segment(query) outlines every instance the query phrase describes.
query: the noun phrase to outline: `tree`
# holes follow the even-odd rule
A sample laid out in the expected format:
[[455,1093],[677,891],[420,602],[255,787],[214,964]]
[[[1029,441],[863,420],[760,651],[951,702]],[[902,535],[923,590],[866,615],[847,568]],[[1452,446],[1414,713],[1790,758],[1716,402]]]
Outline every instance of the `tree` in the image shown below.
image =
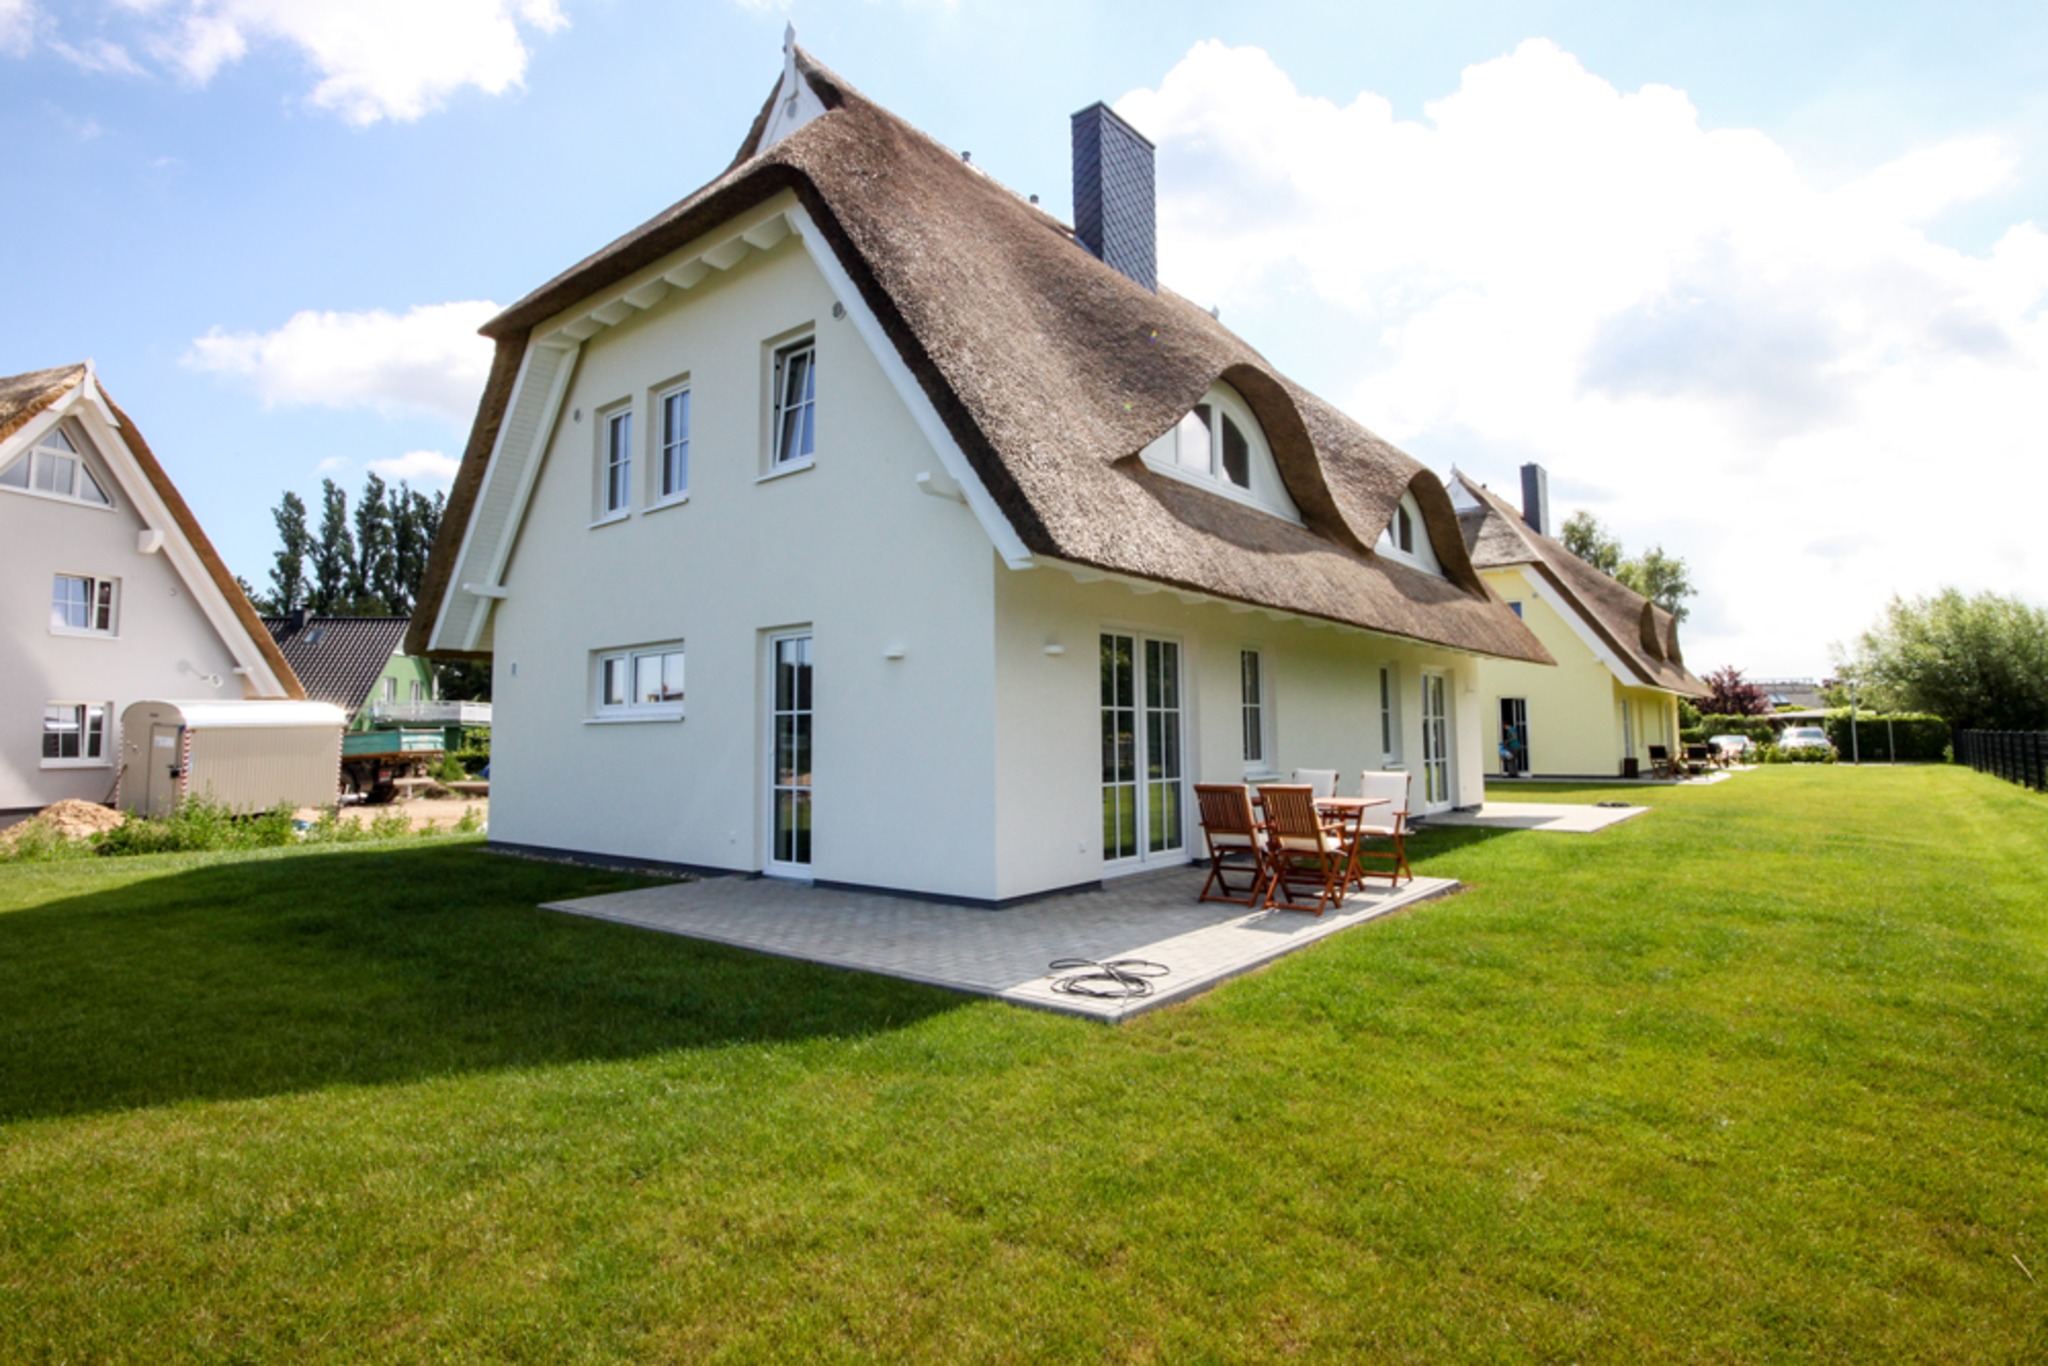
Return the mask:
[[1575,556],[1671,612],[1676,620],[1683,622],[1689,614],[1684,599],[1697,595],[1684,560],[1667,554],[1660,545],[1654,545],[1638,557],[1626,557],[1622,544],[1595,516],[1584,510],[1577,510],[1564,522],[1561,533],[1562,544]]
[[400,611],[395,566],[393,517],[384,480],[373,472],[368,474],[354,514],[356,561],[352,584],[353,611],[364,616]]
[[1988,591],[1969,598],[1954,588],[1908,601],[1894,595],[1880,620],[1845,652],[1845,676],[1856,681],[1863,700],[1939,715],[1960,729],[2005,730],[2048,730],[2048,610]]
[[1623,564],[1622,545],[1593,514],[1580,509],[1569,516],[1562,527],[1562,544],[1575,556],[1604,573],[1616,576]]
[[238,574],[235,579],[237,585],[248,599],[259,616],[276,615],[280,614],[272,599],[263,595]]
[[1741,671],[1733,666],[1727,666],[1707,675],[1704,680],[1711,690],[1711,696],[1700,703],[1700,712],[1717,716],[1754,716],[1767,714],[1772,710],[1767,696],[1760,688],[1744,679]]
[[268,608],[277,615],[288,615],[306,603],[309,587],[306,576],[308,559],[315,553],[315,543],[308,528],[306,505],[294,492],[286,491],[273,513],[280,542],[270,574],[272,589]]
[[323,512],[318,539],[312,553],[314,588],[309,605],[316,615],[332,615],[349,608],[355,595],[356,557],[354,542],[349,523],[346,493],[331,480],[323,480]]
[[394,612],[410,613],[417,603],[428,559],[439,528],[443,499],[440,494],[430,501],[426,495],[401,484],[391,497],[394,560],[397,595],[392,604]]
[[1683,600],[1695,594],[1685,562],[1681,559],[1666,555],[1660,545],[1654,545],[1640,556],[1625,561],[1615,576],[1622,583],[1669,611],[1677,621],[1683,622],[1690,613]]

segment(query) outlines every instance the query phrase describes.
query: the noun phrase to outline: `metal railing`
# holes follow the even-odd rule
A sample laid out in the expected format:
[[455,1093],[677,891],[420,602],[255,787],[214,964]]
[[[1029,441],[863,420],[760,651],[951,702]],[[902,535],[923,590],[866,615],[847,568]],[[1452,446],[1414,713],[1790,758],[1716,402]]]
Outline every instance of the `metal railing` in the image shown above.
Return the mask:
[[379,723],[487,726],[491,724],[492,708],[489,702],[455,701],[379,702],[372,706],[372,719]]
[[2048,732],[1958,731],[1955,743],[1955,760],[1974,769],[2035,790],[2048,792]]

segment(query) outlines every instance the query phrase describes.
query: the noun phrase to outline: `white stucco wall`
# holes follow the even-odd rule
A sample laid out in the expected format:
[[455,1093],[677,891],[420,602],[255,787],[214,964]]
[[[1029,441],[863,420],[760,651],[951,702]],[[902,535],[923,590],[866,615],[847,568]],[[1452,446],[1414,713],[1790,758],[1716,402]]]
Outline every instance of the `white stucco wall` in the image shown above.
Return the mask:
[[[1103,876],[1099,637],[1105,630],[1177,640],[1183,650],[1188,783],[1244,781],[1240,651],[1257,648],[1265,655],[1272,770],[1283,777],[1296,768],[1337,768],[1342,792],[1357,793],[1361,771],[1381,768],[1379,667],[1391,664],[1399,683],[1400,765],[1415,773],[1415,801],[1422,803],[1421,679],[1424,668],[1445,672],[1452,734],[1452,805],[1477,804],[1482,798],[1473,659],[1396,640],[1269,617],[1208,602],[1187,603],[1171,592],[1139,592],[1118,581],[1084,583],[1056,568],[996,572],[996,693],[1002,724],[997,743],[998,898],[1093,881]],[[1193,851],[1200,836],[1190,814],[1185,847]]]
[[[37,807],[66,798],[109,800],[117,772],[119,712],[141,698],[243,698],[245,691],[233,657],[165,553],[141,554],[136,535],[147,527],[133,497],[78,422],[67,421],[64,428],[116,505],[109,509],[0,488],[0,810]],[[45,767],[41,756],[45,704],[60,702],[111,703],[105,764],[92,767]],[[51,630],[53,578],[60,573],[118,580],[117,623],[112,637],[68,635]]]
[[[816,700],[813,875],[820,880],[987,898],[995,882],[992,574],[996,564],[988,539],[964,505],[919,491],[916,475],[939,468],[933,452],[848,319],[832,317],[834,296],[795,237],[596,336],[584,346],[510,563],[488,641],[494,650],[493,839],[522,844],[739,870],[760,870],[767,845],[766,631],[807,624],[814,632]],[[593,651],[672,640],[686,642],[687,712],[685,720],[594,724]],[[813,326],[818,351],[816,465],[763,480],[768,408],[765,342]],[[650,511],[657,389],[687,373],[694,393],[689,502]],[[601,411],[628,399],[636,407],[636,513],[621,522],[592,526]]]

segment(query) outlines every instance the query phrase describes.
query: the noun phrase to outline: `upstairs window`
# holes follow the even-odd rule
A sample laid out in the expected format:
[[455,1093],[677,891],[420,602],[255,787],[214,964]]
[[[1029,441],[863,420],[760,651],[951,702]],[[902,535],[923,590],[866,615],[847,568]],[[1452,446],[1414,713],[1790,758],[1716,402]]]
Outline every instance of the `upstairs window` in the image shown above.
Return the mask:
[[629,511],[631,499],[632,439],[632,411],[628,408],[610,413],[603,420],[603,462],[599,506],[600,514],[607,517],[621,515]]
[[0,471],[0,487],[32,492],[100,507],[112,507],[112,500],[87,466],[80,452],[60,428],[53,428],[37,444]]
[[1255,415],[1232,387],[1217,383],[1175,426],[1140,452],[1142,461],[1151,469],[1242,502],[1297,523],[1301,521]]
[[691,390],[686,384],[664,392],[658,398],[660,449],[658,498],[663,501],[682,499],[688,494],[691,417]]
[[773,369],[774,399],[771,428],[773,435],[771,470],[807,463],[814,458],[815,436],[815,342],[808,338],[775,350]]
[[1403,563],[1439,577],[1443,577],[1443,570],[1428,535],[1428,530],[1415,495],[1412,491],[1403,493],[1392,513],[1388,525],[1379,538],[1376,549]]
[[116,581],[108,579],[60,574],[54,577],[51,604],[50,628],[55,633],[110,635],[115,634],[115,611]]

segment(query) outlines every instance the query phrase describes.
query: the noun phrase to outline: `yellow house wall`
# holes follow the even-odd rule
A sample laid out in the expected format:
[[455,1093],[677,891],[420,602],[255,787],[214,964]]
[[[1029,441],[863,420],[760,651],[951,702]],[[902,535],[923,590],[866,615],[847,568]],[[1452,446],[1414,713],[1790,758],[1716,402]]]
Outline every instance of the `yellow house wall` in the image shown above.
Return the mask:
[[1675,745],[1678,731],[1675,696],[1658,689],[1622,684],[1564,616],[1538,593],[1520,569],[1484,570],[1483,577],[1507,602],[1520,603],[1524,622],[1558,662],[1554,667],[1487,659],[1478,662],[1485,772],[1496,777],[1503,771],[1499,752],[1501,700],[1522,697],[1527,705],[1530,773],[1539,776],[1612,776],[1620,773],[1624,758],[1635,757],[1647,772],[1649,745]]

